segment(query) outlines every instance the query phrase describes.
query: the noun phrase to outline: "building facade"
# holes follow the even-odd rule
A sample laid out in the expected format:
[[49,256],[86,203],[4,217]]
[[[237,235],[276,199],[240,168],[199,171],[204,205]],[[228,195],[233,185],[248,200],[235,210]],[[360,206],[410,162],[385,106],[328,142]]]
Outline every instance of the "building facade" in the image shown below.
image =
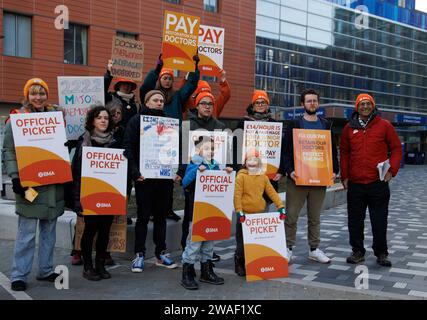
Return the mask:
[[[144,41],[144,74],[155,67],[161,48],[164,9],[199,16],[203,24],[226,28],[224,66],[227,73],[227,78],[231,85],[232,97],[221,115],[225,118],[236,118],[242,116],[253,89],[254,72],[256,3],[251,0],[230,1],[212,0],[68,0],[61,1],[47,0],[24,0],[18,1],[0,0],[0,33],[3,37],[0,41],[0,116],[6,117],[10,109],[17,106],[22,100],[22,89],[26,81],[33,77],[40,77],[47,81],[50,88],[49,102],[57,103],[57,76],[102,76],[105,72],[108,60],[111,56],[112,39],[115,34]],[[60,4],[68,9],[70,25],[67,30],[55,28],[55,21],[61,12]],[[214,92],[218,92],[218,85],[211,83]],[[179,78],[185,77],[185,72],[179,72]],[[177,80],[175,86],[181,81]]]

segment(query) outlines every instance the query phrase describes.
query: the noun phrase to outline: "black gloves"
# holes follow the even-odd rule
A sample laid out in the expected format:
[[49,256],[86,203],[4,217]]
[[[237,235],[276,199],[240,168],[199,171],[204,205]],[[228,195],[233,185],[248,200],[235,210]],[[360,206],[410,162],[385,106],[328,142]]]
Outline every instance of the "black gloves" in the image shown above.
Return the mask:
[[163,68],[162,52],[158,57],[157,63],[156,65],[156,69],[157,73],[160,73],[162,68]]
[[12,179],[12,187],[13,191],[15,194],[19,194],[23,197],[25,197],[25,191],[29,188],[27,187],[22,187],[21,183],[19,178],[16,178]]
[[198,70],[198,64],[200,61],[200,59],[198,55],[197,54],[193,56],[193,60],[195,61],[195,70]]

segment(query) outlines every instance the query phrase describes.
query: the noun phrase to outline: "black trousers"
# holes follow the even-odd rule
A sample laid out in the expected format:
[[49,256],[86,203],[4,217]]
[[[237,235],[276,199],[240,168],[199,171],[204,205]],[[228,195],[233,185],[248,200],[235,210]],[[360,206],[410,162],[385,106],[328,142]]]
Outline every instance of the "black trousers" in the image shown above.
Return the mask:
[[94,237],[98,232],[96,243],[96,259],[101,259],[105,258],[105,254],[108,246],[110,229],[113,221],[114,216],[107,215],[109,216],[84,216],[85,226],[81,240],[81,249],[84,262],[88,263],[92,261],[92,250]]
[[361,252],[364,254],[366,251],[364,247],[364,223],[366,215],[366,210],[368,207],[373,237],[373,242],[372,249],[377,257],[381,254],[388,255],[387,238],[388,208],[390,197],[389,183],[381,181],[377,181],[369,184],[363,184],[349,183],[347,195],[348,217],[348,227],[350,239],[350,244],[352,247],[353,252]]
[[242,227],[242,223],[241,223],[238,221],[236,221],[236,230],[235,234],[236,244],[235,255],[239,258],[243,258],[244,260],[244,244]]
[[193,217],[194,197],[195,196],[194,192],[190,192],[184,191],[185,198],[184,217],[182,223],[182,229],[181,246],[183,250],[184,250],[186,246],[186,241],[189,233],[189,229],[190,221],[191,223]]
[[166,248],[166,218],[168,214],[169,204],[169,200],[173,191],[173,180],[167,179],[148,179],[141,182],[136,182],[135,185],[137,208],[137,219],[135,227],[135,253],[142,253],[145,255],[146,248],[145,246],[150,216],[153,216],[154,221],[153,235],[153,239],[155,246],[155,254],[158,259],[160,255]]

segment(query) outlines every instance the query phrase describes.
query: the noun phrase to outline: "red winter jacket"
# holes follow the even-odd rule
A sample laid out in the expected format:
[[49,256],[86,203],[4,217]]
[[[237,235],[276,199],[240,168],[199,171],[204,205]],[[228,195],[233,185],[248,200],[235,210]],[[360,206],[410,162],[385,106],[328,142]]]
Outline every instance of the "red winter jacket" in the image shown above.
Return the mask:
[[344,127],[341,137],[340,148],[340,160],[342,180],[347,179],[351,182],[355,183],[366,184],[379,180],[379,176],[377,164],[387,160],[389,151],[391,153],[390,158],[390,163],[391,167],[389,170],[395,177],[399,169],[402,156],[402,149],[400,140],[394,128],[390,122],[377,115],[371,121],[364,130],[360,125],[356,116]]

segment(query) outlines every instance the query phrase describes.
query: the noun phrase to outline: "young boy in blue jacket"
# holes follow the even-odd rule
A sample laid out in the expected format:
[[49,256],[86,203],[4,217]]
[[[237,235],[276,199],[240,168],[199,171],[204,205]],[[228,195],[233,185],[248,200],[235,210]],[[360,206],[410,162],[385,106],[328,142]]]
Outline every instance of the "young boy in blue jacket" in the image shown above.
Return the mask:
[[[219,285],[224,283],[224,279],[216,275],[213,270],[212,256],[213,256],[214,241],[191,242],[191,236],[193,211],[195,194],[196,179],[197,171],[202,172],[206,170],[220,170],[218,163],[213,159],[214,155],[214,140],[205,136],[201,136],[195,141],[196,153],[192,158],[186,169],[182,184],[185,194],[186,208],[191,211],[190,216],[191,218],[189,232],[185,249],[182,255],[183,271],[181,283],[183,287],[190,290],[194,290],[198,289],[198,285],[194,278],[196,275],[194,268],[194,263],[200,254],[201,270],[200,281],[212,284]],[[228,166],[225,170],[230,173],[234,170]]]

